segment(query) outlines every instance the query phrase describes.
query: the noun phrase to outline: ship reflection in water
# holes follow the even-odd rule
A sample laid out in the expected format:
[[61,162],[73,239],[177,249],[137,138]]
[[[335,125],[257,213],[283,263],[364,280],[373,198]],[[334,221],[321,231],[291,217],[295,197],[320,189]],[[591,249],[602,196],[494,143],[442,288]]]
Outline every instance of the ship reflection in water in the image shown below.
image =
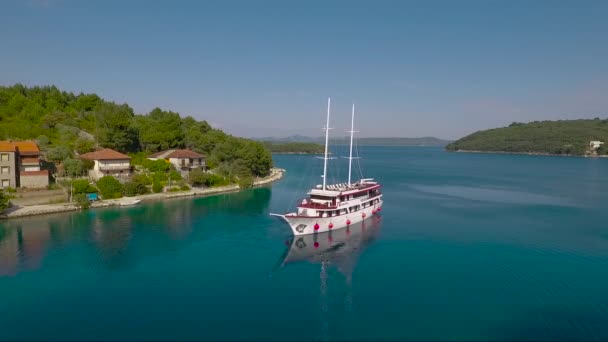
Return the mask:
[[371,219],[354,224],[348,227],[327,232],[300,236],[296,236],[292,240],[287,242],[289,248],[283,256],[280,267],[284,267],[288,264],[303,261],[335,266],[344,275],[349,276],[352,272],[361,252],[378,236],[380,228],[380,217],[376,216]]
[[333,266],[346,277],[347,285],[350,285],[352,274],[359,257],[367,246],[373,242],[380,232],[381,220],[381,216],[376,216],[369,220],[362,221],[345,228],[338,229],[334,231],[299,236],[295,236],[291,241],[287,241],[288,248],[283,255],[275,269],[282,268],[287,265],[303,261],[321,265],[321,271],[322,283],[328,267]]
[[290,264],[301,262],[307,262],[320,265],[319,282],[319,308],[321,315],[321,336],[317,336],[321,340],[329,340],[329,329],[330,313],[328,293],[328,268],[333,266],[344,276],[345,285],[344,312],[351,312],[353,304],[352,289],[352,274],[361,254],[379,235],[381,223],[381,216],[375,216],[368,220],[362,221],[344,228],[326,232],[307,235],[295,236],[292,240],[287,242],[289,246],[276,268],[282,268]]

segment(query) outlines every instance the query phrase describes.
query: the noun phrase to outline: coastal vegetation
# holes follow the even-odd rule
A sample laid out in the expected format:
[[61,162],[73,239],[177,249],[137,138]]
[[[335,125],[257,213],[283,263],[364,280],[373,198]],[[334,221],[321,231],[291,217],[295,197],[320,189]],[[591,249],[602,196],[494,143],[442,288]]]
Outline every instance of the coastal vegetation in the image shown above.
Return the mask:
[[266,148],[273,153],[291,153],[314,154],[320,154],[324,152],[324,146],[320,144],[315,143],[299,142],[288,142],[284,143],[269,141],[264,141],[263,143]]
[[[589,153],[589,147],[590,141],[598,140],[608,143],[608,119],[604,120],[597,118],[591,119],[548,121],[536,121],[528,123],[519,123],[515,122],[506,127],[485,130],[476,132],[447,145],[446,149],[450,151],[472,151],[551,154],[566,155],[583,155]],[[605,144],[595,151],[599,155],[606,155],[608,151]]]
[[[232,136],[212,127],[205,121],[199,121],[189,116],[183,117],[178,113],[157,108],[146,114],[136,114],[128,104],[118,104],[105,100],[94,94],[75,94],[63,91],[54,86],[30,87],[16,84],[12,86],[0,86],[0,139],[20,140],[25,139],[35,139],[46,156],[47,160],[57,163],[64,163],[82,153],[88,152],[98,147],[110,148],[125,153],[140,153],[144,155],[172,148],[187,148],[206,155],[208,166],[227,176],[236,174],[255,177],[268,175],[272,166],[271,152],[260,142]],[[70,175],[82,174],[87,165],[79,165],[73,162],[68,162]]]
[[4,190],[0,189],[0,212],[6,209],[10,206],[10,197]]

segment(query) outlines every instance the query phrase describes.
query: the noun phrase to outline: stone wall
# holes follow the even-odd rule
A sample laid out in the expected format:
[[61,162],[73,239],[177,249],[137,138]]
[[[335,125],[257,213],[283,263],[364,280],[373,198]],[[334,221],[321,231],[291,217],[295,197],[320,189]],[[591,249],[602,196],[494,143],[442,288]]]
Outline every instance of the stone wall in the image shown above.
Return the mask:
[[49,178],[48,174],[44,174],[42,175],[21,175],[20,178],[20,187],[25,188],[46,188],[49,184]]

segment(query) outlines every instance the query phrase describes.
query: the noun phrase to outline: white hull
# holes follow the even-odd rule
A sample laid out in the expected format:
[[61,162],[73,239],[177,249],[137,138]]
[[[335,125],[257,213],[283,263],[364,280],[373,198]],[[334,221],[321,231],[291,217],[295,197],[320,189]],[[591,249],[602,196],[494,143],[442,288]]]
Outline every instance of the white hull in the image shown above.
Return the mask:
[[[330,217],[309,217],[297,216],[294,214],[279,215],[273,214],[275,216],[279,216],[288,223],[292,231],[295,236],[327,232],[345,228],[373,217],[375,215],[379,214],[383,203],[380,199],[379,202],[373,205],[354,212],[338,216]],[[314,228],[318,226],[318,230]]]

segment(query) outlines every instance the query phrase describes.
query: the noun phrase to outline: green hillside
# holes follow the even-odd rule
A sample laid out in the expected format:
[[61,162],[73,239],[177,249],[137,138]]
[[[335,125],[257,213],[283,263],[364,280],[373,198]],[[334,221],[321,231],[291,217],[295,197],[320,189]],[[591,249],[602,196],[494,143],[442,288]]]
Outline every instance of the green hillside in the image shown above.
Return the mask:
[[[597,140],[608,142],[608,120],[601,120],[597,118],[593,119],[546,121],[537,121],[529,123],[513,123],[507,127],[479,131],[467,136],[447,145],[446,149],[450,151],[476,151],[499,152],[528,153],[567,154],[578,155],[583,155],[587,152],[590,140]],[[600,154],[607,154],[607,148],[603,146],[596,152]]]
[[50,160],[58,162],[71,158],[78,153],[86,153],[97,147],[107,147],[126,153],[150,153],[173,148],[188,148],[207,155],[207,163],[211,167],[230,174],[247,174],[257,176],[267,175],[272,165],[271,153],[260,142],[231,136],[220,130],[212,128],[206,121],[198,121],[189,116],[182,117],[177,113],[156,108],[146,114],[136,114],[128,104],[118,104],[104,100],[95,94],[75,94],[59,90],[56,86],[30,87],[17,84],[9,87],[0,86],[0,139],[35,139]]
[[320,154],[324,152],[324,145],[319,144],[315,143],[297,142],[287,142],[285,143],[269,141],[264,141],[264,146],[274,153],[292,153],[315,154]]

